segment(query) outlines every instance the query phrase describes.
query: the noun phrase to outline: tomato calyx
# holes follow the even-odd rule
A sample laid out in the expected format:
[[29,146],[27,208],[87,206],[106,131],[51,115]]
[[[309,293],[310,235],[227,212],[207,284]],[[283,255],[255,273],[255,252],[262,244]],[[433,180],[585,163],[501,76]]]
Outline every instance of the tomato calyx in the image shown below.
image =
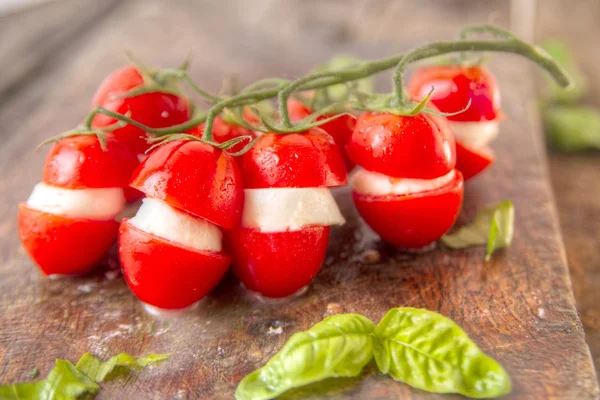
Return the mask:
[[436,108],[428,107],[429,100],[430,100],[434,90],[433,86],[428,94],[419,101],[413,101],[399,100],[395,94],[373,93],[374,94],[360,93],[355,93],[351,101],[351,108],[365,112],[381,112],[393,114],[399,116],[407,116],[411,117],[423,113],[439,116],[447,117],[459,114],[463,112],[469,108],[471,104],[471,99],[464,108],[458,111],[449,113],[439,111]]
[[154,144],[147,150],[147,154],[151,152],[156,148],[171,142],[181,140],[196,141],[208,144],[209,145],[218,149],[227,151],[241,142],[248,140],[249,142],[243,149],[237,152],[231,153],[231,155],[236,156],[246,153],[256,142],[258,138],[254,138],[251,136],[247,135],[236,137],[221,143],[218,143],[211,140],[207,140],[191,134],[181,133],[179,134],[169,134],[164,136],[148,139],[149,142]]
[[118,121],[115,123],[104,127],[92,128],[88,128],[84,126],[80,126],[74,129],[62,133],[45,140],[38,145],[37,148],[38,149],[46,145],[51,144],[70,137],[77,136],[95,135],[98,139],[102,150],[107,151],[106,133],[110,133],[114,130],[124,127],[126,123],[122,121]]

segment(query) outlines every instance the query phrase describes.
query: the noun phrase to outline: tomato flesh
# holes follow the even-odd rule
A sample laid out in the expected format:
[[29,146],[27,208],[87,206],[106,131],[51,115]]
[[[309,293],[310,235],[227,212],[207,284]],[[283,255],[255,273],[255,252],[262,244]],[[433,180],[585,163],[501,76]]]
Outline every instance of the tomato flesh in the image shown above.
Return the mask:
[[119,224],[114,220],[106,220],[102,221],[70,218],[41,211],[30,208],[25,204],[21,202],[18,213],[19,234],[23,246],[45,275],[80,275],[85,274],[93,270],[97,263],[107,252],[117,238]]
[[460,142],[456,142],[457,162],[456,167],[463,175],[465,182],[481,173],[495,162],[495,158],[493,152],[488,148],[472,149],[462,145]]
[[131,176],[138,164],[137,158],[122,144],[111,135],[106,135],[106,150],[102,149],[99,139],[94,135],[81,135],[66,138],[54,143],[46,158],[43,173],[43,181],[48,184],[70,189],[115,187],[122,188],[128,187]]
[[359,117],[350,141],[346,147],[349,156],[355,163],[368,170],[399,178],[432,179],[446,174],[454,168],[456,162],[455,145],[453,137],[447,122],[440,117],[422,113],[412,117],[395,115],[390,113],[366,112]]
[[468,67],[457,65],[449,66],[432,66],[420,68],[412,75],[408,85],[409,94],[416,98],[422,98],[429,93],[432,87],[434,87],[430,102],[441,111],[447,113],[455,113],[465,109],[459,114],[448,116],[450,121],[491,121],[501,117],[500,104],[500,94],[495,77],[483,67],[479,66]]
[[119,254],[122,270],[127,284],[138,299],[153,306],[164,309],[181,309],[189,306],[205,297],[219,282],[226,272],[230,263],[230,258],[221,252],[199,251],[166,240],[138,229],[124,219],[119,230]]
[[330,227],[326,226],[304,227],[297,231],[275,232],[265,233],[253,228],[247,228],[239,227],[226,233],[228,247],[234,258],[233,271],[246,287],[267,297],[277,298],[289,296],[309,284],[318,272],[323,262],[327,248],[330,231]]
[[[158,92],[146,93],[126,98],[121,96],[131,90],[144,85],[143,77],[135,66],[129,65],[115,71],[102,82],[93,98],[92,108],[100,106],[123,115],[129,113],[132,119],[152,128],[162,128],[180,124],[189,120],[191,114],[189,102],[185,97]],[[134,154],[142,154],[151,146],[146,142],[147,134],[136,126],[127,125],[112,132],[121,141],[128,146]],[[92,127],[105,127],[117,123],[116,119],[99,113],[92,122]]]
[[263,134],[253,147],[241,157],[241,168],[244,172],[244,184],[246,188],[315,187],[326,187],[341,186],[347,183],[346,169],[344,163],[343,158],[332,137],[320,128],[314,128],[302,133],[286,134],[279,134],[269,133]]
[[461,209],[463,197],[463,177],[457,170],[455,180],[435,190],[405,195],[397,195],[373,196],[361,194],[353,190],[353,198],[358,211],[367,224],[385,241],[397,247],[404,248],[421,248],[430,244],[437,240],[452,227]]
[[160,199],[173,206],[194,215],[205,219],[219,226],[231,228],[237,225],[240,221],[244,198],[241,174],[233,157],[228,153],[198,141],[173,141],[158,148],[149,155],[140,165],[133,175],[131,183],[132,187],[144,193],[148,197]]
[[[322,129],[332,136],[335,142],[343,156],[347,171],[349,172],[355,167],[355,163],[349,158],[346,152],[346,145],[349,141],[356,124],[356,118],[354,115],[344,114],[320,126],[321,130]],[[294,99],[290,99],[288,102],[288,110],[292,122],[297,122],[309,116],[312,112],[308,107],[298,100]],[[336,114],[326,114],[315,119],[318,121],[326,119],[335,115]]]

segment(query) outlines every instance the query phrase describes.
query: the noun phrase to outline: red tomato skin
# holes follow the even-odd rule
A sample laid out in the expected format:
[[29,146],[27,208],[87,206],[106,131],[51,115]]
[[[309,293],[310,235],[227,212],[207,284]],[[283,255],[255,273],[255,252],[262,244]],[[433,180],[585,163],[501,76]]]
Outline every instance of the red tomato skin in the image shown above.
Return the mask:
[[457,140],[456,147],[457,158],[456,167],[462,174],[465,181],[467,181],[481,173],[495,162],[494,154],[488,148],[480,149],[471,149],[462,145]]
[[452,227],[460,211],[463,199],[463,178],[459,171],[456,171],[456,177],[453,181],[438,189],[421,193],[404,195],[369,196],[353,191],[353,198],[358,211],[367,224],[385,241],[399,248],[421,248],[428,245],[437,240]]
[[330,226],[306,227],[298,231],[272,232],[261,232],[256,229],[239,227],[226,233],[228,249],[234,258],[233,271],[243,284],[251,290],[257,292],[266,297],[277,298],[285,297],[293,294],[311,282],[318,272],[324,260],[327,248],[330,231]]
[[501,117],[500,102],[500,92],[495,78],[491,72],[481,66],[467,67],[456,65],[454,66],[431,66],[420,68],[412,75],[408,85],[409,94],[416,98],[421,98],[430,92],[432,85],[435,89],[430,100],[441,112],[452,113],[457,112],[465,108],[471,99],[470,107],[460,114],[446,117],[453,121],[491,121]]
[[54,143],[46,158],[43,173],[43,182],[55,186],[72,189],[91,188],[126,188],[133,172],[138,164],[137,158],[121,143],[111,135],[106,136],[107,151],[103,150],[98,139],[95,135],[81,135],[66,138]]
[[244,182],[245,188],[281,188],[285,187],[300,188],[344,186],[348,182],[343,158],[332,137],[320,128],[314,128],[302,133],[286,134],[279,134],[269,133],[263,134],[253,147],[241,157],[241,168],[244,172]]
[[150,305],[164,309],[180,309],[191,305],[200,300],[216,287],[228,269],[231,259],[222,252],[199,251],[169,241],[143,231],[130,224],[128,219],[123,219],[119,231],[119,255],[123,274],[128,285],[137,298]]
[[[100,106],[123,115],[129,112],[132,119],[152,128],[163,128],[183,123],[189,120],[191,114],[190,105],[186,97],[156,92],[125,98],[120,96],[130,90],[144,85],[143,77],[135,66],[128,65],[113,72],[101,83],[92,100],[92,108]],[[151,146],[146,142],[147,135],[144,131],[131,125],[127,125],[113,131],[115,136],[130,148],[135,155],[143,153]],[[114,124],[118,121],[111,117],[100,114],[92,120],[92,128],[103,127]]]
[[114,220],[106,220],[102,221],[70,218],[29,208],[25,203],[20,203],[18,213],[19,235],[23,246],[29,255],[46,275],[58,274],[63,275],[83,275],[93,270],[97,263],[107,252],[117,238],[119,224]]
[[132,187],[144,193],[147,197],[160,199],[175,207],[222,227],[232,228],[240,222],[244,198],[242,178],[241,173],[233,157],[228,153],[198,141],[173,141],[157,148],[143,161],[133,175],[131,183]]
[[454,167],[456,162],[455,143],[448,123],[441,117],[422,113],[412,117],[395,115],[390,113],[364,112],[358,119],[350,141],[346,147],[349,157],[357,164],[368,170],[399,178],[430,179],[442,176],[450,172]]
[[[349,114],[345,114],[331,121],[320,126],[321,130],[322,129],[332,136],[335,142],[343,156],[347,171],[349,172],[355,167],[355,163],[350,159],[346,153],[346,145],[349,141],[356,124],[356,116]],[[294,122],[300,121],[308,116],[312,113],[308,107],[298,100],[294,99],[290,99],[288,102],[288,109],[291,120]],[[327,114],[317,118],[317,121],[325,119],[333,116],[336,114]]]
[[[235,125],[231,125],[224,121],[221,116],[217,116],[214,121],[213,126],[213,140],[217,143],[222,143],[235,138],[243,136],[250,136],[251,139],[246,140],[239,143],[227,150],[228,152],[233,153],[240,151],[247,145],[250,140],[256,136],[254,132],[244,127]],[[201,139],[204,131],[205,123],[203,123],[185,132]]]

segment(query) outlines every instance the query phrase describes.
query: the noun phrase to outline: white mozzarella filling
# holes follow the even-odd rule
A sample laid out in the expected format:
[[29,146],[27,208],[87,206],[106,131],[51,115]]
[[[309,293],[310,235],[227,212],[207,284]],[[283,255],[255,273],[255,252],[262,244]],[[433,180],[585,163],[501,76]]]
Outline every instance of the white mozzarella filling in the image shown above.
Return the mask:
[[206,220],[189,215],[170,206],[166,203],[157,199],[145,198],[142,205],[135,216],[129,221],[132,225],[141,230],[167,240],[198,250],[204,250],[218,252],[222,251],[222,234],[219,228]]
[[420,179],[398,178],[388,176],[380,173],[359,169],[352,176],[350,181],[352,186],[355,191],[361,194],[376,196],[380,196],[392,194],[397,195],[401,195],[424,192],[434,190],[447,184],[453,180],[455,176],[454,170],[443,176],[432,179]]
[[257,229],[263,232],[297,231],[307,226],[326,226],[345,223],[345,221],[329,189],[325,188],[267,188],[263,189],[246,189],[242,226]]
[[497,136],[499,129],[499,125],[498,121],[463,122],[449,121],[452,130],[455,136],[456,140],[466,147],[476,149],[483,147],[490,143]]
[[46,183],[38,183],[35,186],[27,202],[28,207],[37,210],[53,214],[74,218],[96,220],[108,220],[113,219],[124,209],[126,202],[122,188],[98,188],[76,189],[67,189],[45,184]]

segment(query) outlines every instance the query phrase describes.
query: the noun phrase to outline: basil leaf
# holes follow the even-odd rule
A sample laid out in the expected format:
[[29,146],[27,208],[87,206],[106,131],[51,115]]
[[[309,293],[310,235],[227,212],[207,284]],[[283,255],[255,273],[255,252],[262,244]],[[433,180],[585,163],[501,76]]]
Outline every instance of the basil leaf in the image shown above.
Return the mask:
[[470,224],[463,226],[451,233],[442,236],[441,241],[447,246],[454,249],[458,249],[487,244],[486,261],[490,258],[494,250],[502,248],[508,247],[512,241],[514,229],[514,207],[512,202],[508,200],[499,204],[485,207],[477,214],[474,220]]
[[57,359],[55,366],[44,380],[36,382],[31,382],[9,385],[0,387],[0,399],[19,399],[23,400],[28,399],[32,400],[36,399],[43,400],[73,400],[85,395],[94,396],[100,388],[98,384],[76,368],[70,361]]
[[76,365],[77,369],[86,374],[89,378],[98,383],[102,382],[106,379],[110,379],[115,377],[122,373],[128,373],[130,369],[135,369],[143,367],[149,364],[168,359],[171,354],[150,354],[137,359],[126,353],[122,353],[112,357],[106,361],[102,361],[88,352],[83,355]]
[[363,368],[372,358],[372,349],[373,343],[372,334],[375,325],[366,318],[357,314],[337,314],[329,317],[318,323],[306,331],[294,334],[277,354],[264,366],[246,376],[238,385],[235,395],[237,400],[261,400],[274,398],[290,389],[332,377],[353,377],[359,375]]
[[585,76],[570,53],[566,44],[557,40],[549,40],[543,43],[541,47],[549,53],[569,74],[574,84],[568,89],[561,88],[549,77],[547,78],[549,91],[548,95],[552,101],[564,104],[572,104],[578,102],[586,93],[587,84]]
[[600,111],[592,108],[581,106],[551,106],[543,110],[543,117],[546,134],[550,142],[556,149],[567,152],[584,150],[589,149],[600,149]]
[[393,378],[425,391],[437,393],[456,393],[475,398],[489,398],[503,396],[511,391],[511,381],[509,375],[500,364],[482,352],[460,327],[451,320],[437,313],[425,309],[407,308],[395,308],[388,311],[375,329],[373,349],[375,360],[381,372],[388,374]]

